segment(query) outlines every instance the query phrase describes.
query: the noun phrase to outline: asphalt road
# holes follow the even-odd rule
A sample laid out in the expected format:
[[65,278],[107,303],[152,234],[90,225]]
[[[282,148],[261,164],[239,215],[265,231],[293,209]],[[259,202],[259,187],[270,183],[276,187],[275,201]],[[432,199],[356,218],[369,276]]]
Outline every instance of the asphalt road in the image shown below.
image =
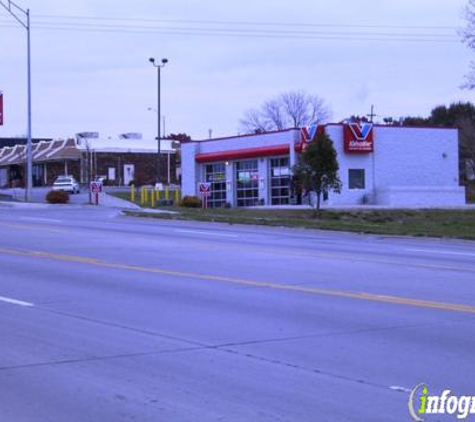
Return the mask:
[[475,242],[400,238],[273,228],[146,220],[119,216],[116,210],[74,207],[26,210],[0,207],[0,422],[123,421],[410,421],[407,405],[409,389],[424,381],[434,393],[448,388],[458,394],[475,395]]

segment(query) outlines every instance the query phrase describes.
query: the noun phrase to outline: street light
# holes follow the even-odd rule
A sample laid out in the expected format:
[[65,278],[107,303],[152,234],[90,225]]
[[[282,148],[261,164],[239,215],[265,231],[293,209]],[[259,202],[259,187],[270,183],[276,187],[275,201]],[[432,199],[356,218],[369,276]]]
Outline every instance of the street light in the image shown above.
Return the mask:
[[157,139],[158,146],[157,165],[157,184],[160,180],[160,157],[161,153],[160,140],[161,136],[160,123],[161,118],[160,113],[160,72],[161,68],[165,66],[168,62],[168,59],[164,58],[161,59],[161,64],[157,64],[154,58],[150,58],[149,60],[156,69],[157,67]]
[[[27,161],[26,178],[27,180],[25,194],[25,200],[28,202],[31,196],[32,182],[32,128],[31,130],[32,122],[31,97],[31,61],[30,38],[30,13],[29,9],[23,9],[11,0],[6,0],[4,1],[0,0],[0,5],[4,7],[27,31],[27,87],[28,103],[27,107],[28,109],[27,150]],[[25,14],[25,19],[23,20],[17,16],[18,12]]]

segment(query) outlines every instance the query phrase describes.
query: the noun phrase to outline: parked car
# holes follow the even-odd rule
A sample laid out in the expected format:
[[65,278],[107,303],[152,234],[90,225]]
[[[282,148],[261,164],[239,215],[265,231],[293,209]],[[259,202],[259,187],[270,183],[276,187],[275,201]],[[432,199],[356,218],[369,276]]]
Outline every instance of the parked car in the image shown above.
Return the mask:
[[53,185],[53,190],[61,190],[72,193],[72,194],[79,193],[80,193],[80,188],[79,184],[75,179],[73,176],[58,176]]

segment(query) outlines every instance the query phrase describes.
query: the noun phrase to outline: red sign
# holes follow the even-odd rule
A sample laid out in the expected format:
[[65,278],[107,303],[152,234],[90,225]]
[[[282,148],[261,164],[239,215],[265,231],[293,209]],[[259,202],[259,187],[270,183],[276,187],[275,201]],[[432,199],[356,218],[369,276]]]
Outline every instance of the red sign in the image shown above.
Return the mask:
[[199,185],[199,192],[200,196],[202,196],[206,197],[211,195],[211,183],[200,182]]
[[350,153],[368,153],[373,152],[374,148],[373,131],[373,125],[370,123],[360,123],[352,122],[344,125],[344,146],[345,152]]
[[101,193],[102,191],[102,183],[98,182],[91,182],[91,192],[94,193]]
[[0,93],[0,126],[3,125],[3,94],[1,90]]

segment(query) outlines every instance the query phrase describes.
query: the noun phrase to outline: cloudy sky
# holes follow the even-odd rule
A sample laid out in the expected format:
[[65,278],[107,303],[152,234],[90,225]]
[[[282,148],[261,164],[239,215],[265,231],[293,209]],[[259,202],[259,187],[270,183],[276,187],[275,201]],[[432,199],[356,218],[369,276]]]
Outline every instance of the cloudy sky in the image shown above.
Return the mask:
[[[106,136],[127,132],[142,132],[145,137],[153,137],[156,130],[156,71],[148,61],[149,57],[168,58],[170,63],[162,70],[162,113],[165,117],[167,133],[186,132],[196,139],[205,138],[211,128],[214,137],[238,134],[240,118],[246,110],[281,92],[299,90],[319,95],[327,101],[333,112],[333,122],[351,115],[369,113],[372,103],[379,116],[427,115],[434,106],[462,100],[475,101],[475,93],[459,89],[474,54],[460,43],[456,30],[463,26],[462,9],[466,0],[437,1],[429,0],[332,0],[291,0],[229,0],[220,2],[208,0],[113,0],[16,0],[18,4],[31,9],[32,23],[33,133],[34,137],[68,137],[83,131],[97,131]],[[0,128],[0,137],[26,134],[26,32],[2,9],[0,13],[0,89],[4,94],[4,126]]]

